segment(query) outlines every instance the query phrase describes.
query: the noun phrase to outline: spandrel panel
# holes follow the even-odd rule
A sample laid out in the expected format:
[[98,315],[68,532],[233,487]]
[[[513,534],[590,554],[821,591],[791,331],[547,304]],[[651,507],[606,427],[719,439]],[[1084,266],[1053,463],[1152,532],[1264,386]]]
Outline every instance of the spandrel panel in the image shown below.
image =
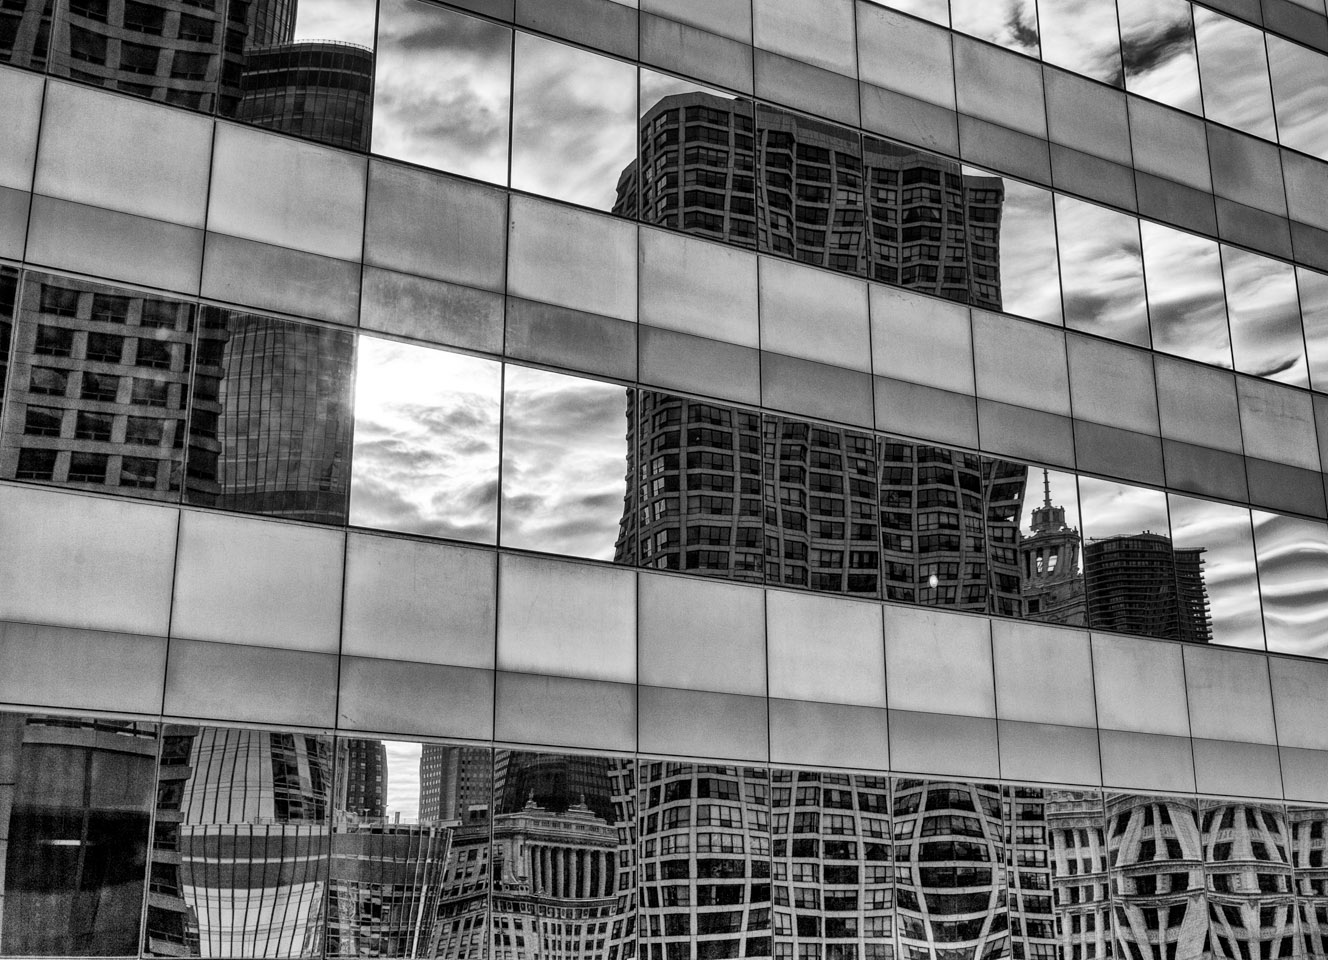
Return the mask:
[[988,460],[984,462],[986,510],[987,559],[991,586],[989,613],[1056,624],[1083,626],[1087,624],[1087,604],[1082,566],[1083,556],[1078,491],[1074,475],[1003,460]]
[[771,772],[761,767],[716,766],[644,759],[639,762],[636,819],[640,837],[640,866],[639,957],[655,960],[683,956],[714,957],[771,956]]
[[1215,241],[1142,220],[1140,226],[1149,304],[1152,344],[1157,350],[1230,369],[1232,365],[1219,247]]
[[752,103],[643,68],[640,80],[640,158],[619,178],[614,211],[647,222],[752,249],[756,247],[756,149],[754,143],[754,116]]
[[634,563],[632,525],[634,518],[628,465],[633,447],[631,432],[636,392],[622,386],[508,364],[505,372],[501,519],[500,542],[505,546],[629,563]]
[[771,774],[773,796],[772,827],[775,956],[861,957],[865,960],[894,960],[893,847],[889,818],[891,797],[890,778],[806,770],[774,769]]
[[1038,15],[1043,60],[1117,87],[1125,86],[1114,0],[1038,0]]
[[419,0],[383,0],[379,13],[377,70],[375,75],[372,146],[374,153],[499,184],[507,184],[513,33],[508,29]]
[[1012,955],[1006,869],[1006,821],[1001,787],[997,784],[891,778],[893,835],[894,839],[896,918],[901,955],[908,958],[931,956],[934,948],[940,945],[953,960],[994,960]]
[[760,148],[759,172],[764,188],[766,231],[761,236],[760,250],[862,276],[867,270],[863,199],[864,172],[862,142],[858,132],[762,105],[757,111],[757,137]]
[[154,794],[159,728],[152,723],[18,713],[0,713],[0,804],[6,829],[0,844],[0,863],[5,867],[0,889],[4,910],[0,923],[0,952],[8,956],[136,955]]
[[1320,390],[1328,390],[1328,274],[1319,273],[1302,267],[1295,267],[1303,329],[1306,347],[1310,380],[1313,387]]
[[950,24],[950,14],[947,0],[866,0],[869,2],[892,8],[946,26]]
[[1200,817],[1213,952],[1214,957],[1237,959],[1248,956],[1290,957],[1297,953],[1290,833],[1282,804],[1235,801],[1199,800]]
[[350,499],[350,522],[355,525],[488,543],[496,543],[502,370],[499,362],[370,337],[360,338],[356,366],[354,447]]
[[1255,544],[1267,647],[1271,651],[1323,658],[1328,656],[1328,646],[1323,633],[1321,612],[1328,595],[1328,526],[1309,520],[1252,510]]
[[884,599],[977,611],[987,610],[989,587],[986,565],[986,540],[983,518],[984,461],[978,455],[942,447],[907,443],[887,436],[877,440],[881,558]]
[[149,869],[150,900],[142,950],[152,956],[318,957],[322,955],[331,854],[331,816],[335,793],[334,746],[331,736],[294,732],[171,724],[164,727],[156,791],[156,822]]
[[[685,570],[701,575],[758,583],[763,583],[767,561],[778,571],[778,545],[785,532],[778,526],[777,508],[770,499],[763,504],[761,417],[756,413],[657,392],[643,391],[630,438],[631,474],[639,485],[639,526],[634,530],[640,565],[654,569]],[[805,586],[806,517],[803,513],[800,531]],[[807,496],[804,478],[802,496]]]
[[493,751],[486,747],[365,739],[338,739],[335,747],[338,788],[331,815],[331,846],[326,915],[326,956],[333,957],[379,956],[388,958],[473,956],[487,918],[490,823]]
[[1129,92],[1144,96],[1195,114],[1201,114],[1198,65],[1190,3],[1185,0],[1117,0],[1126,88]]
[[[1188,596],[1196,617],[1207,621],[1209,642],[1230,646],[1264,649],[1263,630],[1254,547],[1249,511],[1244,507],[1174,495],[1168,497],[1172,537],[1177,549],[1177,592],[1182,597]],[[1181,555],[1195,553],[1195,563],[1180,564]]]
[[863,597],[875,597],[879,595],[881,558],[877,542],[877,439],[869,434],[767,415],[762,422],[767,582]]
[[1098,630],[1191,642],[1206,642],[1212,637],[1203,593],[1196,591],[1195,581],[1201,579],[1202,553],[1196,546],[1173,542],[1169,525],[1166,495],[1160,491],[1081,476],[1079,483],[1084,531],[1083,557],[1090,627]]
[[514,188],[602,210],[615,209],[617,185],[637,157],[637,67],[518,31],[514,51],[513,110],[511,184]]
[[0,20],[0,62],[43,72],[47,69],[52,23],[55,7],[55,0],[26,0],[12,8],[7,8]]
[[202,312],[190,428],[185,502],[241,512],[335,524],[345,523],[353,426],[352,393],[355,337],[352,332],[207,306]]
[[370,142],[376,5],[372,0],[278,0],[272,3],[250,3],[245,0],[229,0],[218,114],[261,127],[352,150],[367,151]]
[[1208,118],[1269,140],[1277,140],[1277,130],[1274,122],[1272,94],[1263,31],[1195,4],[1193,10],[1198,56],[1201,73],[1204,113]]
[[1309,386],[1309,372],[1307,367],[1294,267],[1290,264],[1222,244],[1221,251],[1233,358],[1236,370],[1298,386]]
[[1149,347],[1148,314],[1139,223],[1135,217],[1058,194],[1055,199],[1056,217],[1066,326],[1123,342]]
[[970,268],[976,278],[979,297],[970,302],[985,306],[992,300],[1000,311],[1053,324],[1063,323],[1053,195],[1049,190],[965,166],[963,176]]
[[1322,106],[1328,102],[1328,56],[1270,33],[1265,35],[1278,137],[1283,145],[1328,160],[1328,117]]
[[193,357],[196,307],[193,303],[62,277],[31,273],[25,277],[15,317],[7,403],[4,408],[3,442],[0,446],[0,476],[165,501],[179,501],[184,452],[184,425]]
[[953,29],[1036,58],[1039,54],[1038,14],[1034,0],[1006,0],[996,4],[988,0],[951,0],[951,20]]
[[1107,837],[1118,956],[1136,956],[1139,950],[1151,950],[1153,943],[1179,958],[1194,958],[1207,955],[1208,913],[1203,864],[1203,844],[1199,828],[1199,813],[1195,798],[1106,792]]

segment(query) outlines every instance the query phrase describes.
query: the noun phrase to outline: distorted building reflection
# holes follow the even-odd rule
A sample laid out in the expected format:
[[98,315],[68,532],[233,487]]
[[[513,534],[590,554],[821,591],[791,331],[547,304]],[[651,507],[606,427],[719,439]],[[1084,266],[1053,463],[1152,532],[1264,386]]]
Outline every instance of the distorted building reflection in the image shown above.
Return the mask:
[[1048,472],[1044,470],[1044,499],[1042,505],[1032,510],[1029,535],[1020,535],[1019,560],[1023,608],[1026,616],[1051,623],[1083,626],[1086,622],[1086,611],[1083,574],[1080,564],[1081,537],[1077,528],[1067,523],[1066,507],[1052,504]]

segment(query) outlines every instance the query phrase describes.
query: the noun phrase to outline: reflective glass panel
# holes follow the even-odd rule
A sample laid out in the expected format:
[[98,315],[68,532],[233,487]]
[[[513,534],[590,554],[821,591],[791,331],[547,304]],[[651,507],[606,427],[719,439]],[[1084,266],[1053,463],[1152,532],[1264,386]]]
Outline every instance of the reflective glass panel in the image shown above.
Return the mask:
[[492,751],[488,748],[365,739],[339,739],[336,745],[337,788],[334,799],[328,891],[326,956],[333,957],[419,957],[454,958],[483,955],[482,932],[487,916],[492,765]]
[[1105,815],[1102,795],[1096,791],[1015,786],[1008,788],[1012,839],[1009,864],[1012,909],[1018,907],[1025,957],[1046,956],[1070,958],[1077,954],[1085,958],[1110,956],[1112,931]]
[[357,356],[355,396],[355,434],[349,522],[358,525],[489,543],[496,542],[501,394],[501,365],[497,362],[370,337],[361,337]]
[[417,0],[383,0],[378,23],[378,60],[374,88],[373,149],[375,153],[500,184],[507,183],[512,42],[512,30]]
[[1142,220],[1140,226],[1148,294],[1152,342],[1155,349],[1191,359],[1228,368],[1232,366],[1219,250],[1217,242]]
[[1200,800],[1200,815],[1214,957],[1233,958],[1249,956],[1290,957],[1296,954],[1296,929],[1292,898],[1293,886],[1290,837],[1285,810],[1280,803]]
[[1309,386],[1294,266],[1223,244],[1221,250],[1233,358],[1236,370],[1299,386]]
[[371,125],[371,89],[374,77],[374,39],[376,4],[371,0],[273,0],[263,3],[230,0],[219,99],[219,114],[266,128],[349,149],[368,150]]
[[0,446],[0,476],[167,501],[179,499],[184,451],[184,432],[195,329],[195,305],[74,279],[33,273],[26,276],[14,324],[9,393],[4,409],[3,442]]
[[868,0],[868,1],[893,8],[943,25],[949,26],[949,12],[947,0]]
[[11,956],[100,956],[136,954],[145,877],[159,727],[143,722],[0,712],[0,907],[0,953]]
[[756,157],[752,103],[643,68],[640,83],[640,158],[618,180],[614,212],[739,246],[756,248]]
[[[10,360],[11,342],[13,331],[13,321],[18,295],[19,272],[15,269],[6,266],[0,268],[0,409],[3,405],[6,383]],[[0,433],[3,433],[3,422],[0,420]]]
[[1056,324],[1063,322],[1052,191],[967,167],[963,168],[971,263],[982,301],[996,300],[996,307],[1004,312]]
[[1211,119],[1266,139],[1276,140],[1277,132],[1273,117],[1273,103],[1263,31],[1224,16],[1199,5],[1193,7],[1198,56],[1201,70],[1204,113]]
[[1124,86],[1124,82],[1114,0],[1038,0],[1038,19],[1041,30],[1041,53],[1045,61],[1118,87]]
[[511,181],[512,187],[606,211],[613,208],[620,178],[628,174],[636,157],[637,103],[637,75],[635,66],[518,32],[514,54],[513,119]]
[[354,334],[348,331],[210,307],[203,309],[190,428],[186,502],[236,511],[338,524],[345,523],[353,423],[351,395],[354,366]]
[[[718,766],[642,760],[640,764],[636,817],[640,838],[640,892],[639,957],[655,960],[683,956],[710,957],[771,956],[771,786],[769,770],[759,767]],[[792,807],[792,788],[782,786],[783,809]],[[773,929],[793,922],[786,910]]]
[[820,771],[775,769],[771,772],[775,956],[850,956],[883,960],[893,959],[893,848],[889,818],[891,793],[889,777],[840,774]]
[[1126,90],[1196,114],[1201,114],[1198,67],[1190,5],[1186,0],[1117,0],[1122,42],[1122,54]]
[[[1248,510],[1243,507],[1174,495],[1168,495],[1171,528],[1177,556],[1176,569],[1178,596],[1190,596],[1189,604],[1205,611],[1201,617],[1207,621],[1209,642],[1258,649],[1263,649],[1263,630],[1253,541]],[[1195,553],[1197,562],[1181,563],[1181,558]]]
[[1115,906],[1117,955],[1135,957],[1142,951],[1152,951],[1154,943],[1165,949],[1167,955],[1190,958],[1207,955],[1208,915],[1203,864],[1203,843],[1200,835],[1197,802],[1192,798],[1107,792],[1106,796],[1107,828],[1111,889]]
[[1066,326],[1119,341],[1149,346],[1147,301],[1138,221],[1135,217],[1058,194],[1055,201]]
[[[53,15],[55,5],[54,0],[27,0],[7,7],[0,14],[0,62],[44,72],[47,68]],[[94,3],[93,10],[98,12],[105,8]]]
[[1328,826],[1328,808],[1296,805],[1289,805],[1286,814],[1291,837],[1295,903],[1300,934],[1306,946],[1305,955],[1310,955],[1323,945],[1328,934],[1328,879],[1323,868],[1322,839]]
[[1081,538],[1078,491],[1074,475],[1002,460],[984,461],[986,478],[988,558],[992,588],[990,613],[1052,623],[1082,626],[1087,624],[1087,604],[1082,566],[1083,543]]
[[983,520],[983,496],[988,478],[988,462],[974,454],[937,446],[914,444],[883,436],[877,440],[879,487],[881,557],[885,599],[979,611],[987,609],[990,585],[986,567],[986,532]]
[[334,795],[333,738],[315,734],[175,724],[164,726],[156,795],[156,825],[150,863],[150,900],[143,949],[153,956],[316,957],[323,952],[331,848],[329,824]]
[[1328,390],[1328,274],[1319,273],[1302,267],[1296,267],[1296,276],[1311,384],[1318,390]]
[[633,563],[630,523],[632,519],[630,479],[627,473],[635,392],[622,386],[507,364],[505,372],[501,520],[500,541],[506,546]]
[[1207,642],[1212,635],[1202,584],[1203,553],[1196,546],[1175,544],[1170,534],[1165,494],[1160,491],[1081,476],[1079,483],[1084,531],[1084,565],[1090,626],[1099,630],[1194,642]]
[[1036,58],[1039,53],[1038,15],[1034,0],[951,0],[951,20],[954,29]]
[[1001,788],[998,784],[891,778],[898,940],[903,957],[928,957],[939,944],[953,960],[993,960],[1011,955],[1006,856],[1006,822]]
[[1283,144],[1323,159],[1328,159],[1328,118],[1323,105],[1328,102],[1328,57],[1309,48],[1267,33],[1266,38],[1278,137]]
[[1252,510],[1257,561],[1267,646],[1270,651],[1320,657],[1328,657],[1328,642],[1323,633],[1321,614],[1328,589],[1328,527],[1318,522]]
[[[778,509],[771,499],[762,504],[763,488],[775,485],[762,482],[761,417],[756,413],[661,393],[644,391],[629,440],[632,472],[640,486],[639,525],[634,532],[640,564],[655,569],[688,570],[696,574],[763,583],[767,561],[774,573],[780,569]],[[800,530],[789,532],[801,542],[802,585],[806,584],[807,523],[803,512]],[[804,467],[801,496],[807,496]]]
[[861,276],[866,270],[863,198],[863,160],[861,139],[857,132],[762,105],[757,111],[757,131],[767,230],[761,237],[760,250]]

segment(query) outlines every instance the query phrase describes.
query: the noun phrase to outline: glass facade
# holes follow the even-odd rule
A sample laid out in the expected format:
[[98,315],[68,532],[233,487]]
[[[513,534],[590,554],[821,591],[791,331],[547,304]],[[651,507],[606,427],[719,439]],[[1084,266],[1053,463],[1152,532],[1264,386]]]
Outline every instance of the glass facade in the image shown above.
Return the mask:
[[337,0],[0,0],[0,680],[0,957],[445,957],[505,960],[1279,960],[1328,954],[1328,733],[1328,13],[1321,0]]

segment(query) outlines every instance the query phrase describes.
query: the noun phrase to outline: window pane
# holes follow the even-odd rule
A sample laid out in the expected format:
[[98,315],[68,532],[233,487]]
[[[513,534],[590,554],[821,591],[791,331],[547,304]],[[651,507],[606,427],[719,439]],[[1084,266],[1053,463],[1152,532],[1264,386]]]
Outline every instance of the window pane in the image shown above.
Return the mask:
[[1285,40],[1270,33],[1265,35],[1267,45],[1278,136],[1282,144],[1324,159],[1328,159],[1328,114],[1324,110],[1324,104],[1328,102],[1328,57],[1307,47]]
[[1259,577],[1262,596],[1267,645],[1270,651],[1323,658],[1328,656],[1328,650],[1318,616],[1324,602],[1325,585],[1328,581],[1328,528],[1317,522],[1257,511],[1252,511]]
[[1328,274],[1319,273],[1302,267],[1296,267],[1296,275],[1301,313],[1308,357],[1310,378],[1314,387],[1320,390],[1328,390]]
[[1124,86],[1114,0],[1038,0],[1038,16],[1041,33],[1042,56],[1045,61],[1118,87]]
[[1294,267],[1289,264],[1232,247],[1223,245],[1221,251],[1230,326],[1232,351],[1236,370],[1300,386],[1309,386]]
[[1177,565],[1178,589],[1204,599],[1210,609],[1211,643],[1263,649],[1263,631],[1249,511],[1242,507],[1174,495],[1168,495],[1173,540],[1182,548],[1199,550],[1199,565],[1187,569]]
[[1036,58],[1039,54],[1038,16],[1034,0],[1006,0],[1002,3],[993,3],[989,0],[951,0],[951,20],[954,29]]
[[993,586],[991,613],[1056,624],[1083,626],[1087,624],[1087,603],[1082,565],[1083,553],[1078,492],[1074,475],[1001,460],[988,460],[987,507],[988,552]]
[[1232,368],[1219,250],[1216,242],[1143,220],[1140,225],[1148,293],[1152,341],[1155,349],[1207,363]]
[[1202,79],[1204,112],[1209,118],[1266,139],[1275,140],[1277,135],[1273,117],[1273,104],[1263,31],[1197,5],[1193,9],[1198,53]]
[[1055,201],[1066,326],[1124,342],[1149,346],[1147,305],[1138,219],[1134,217],[1058,194]]
[[1120,23],[1126,90],[1196,114],[1201,114],[1198,68],[1190,3],[1185,0],[1117,0]]

